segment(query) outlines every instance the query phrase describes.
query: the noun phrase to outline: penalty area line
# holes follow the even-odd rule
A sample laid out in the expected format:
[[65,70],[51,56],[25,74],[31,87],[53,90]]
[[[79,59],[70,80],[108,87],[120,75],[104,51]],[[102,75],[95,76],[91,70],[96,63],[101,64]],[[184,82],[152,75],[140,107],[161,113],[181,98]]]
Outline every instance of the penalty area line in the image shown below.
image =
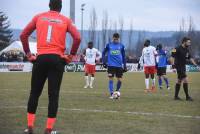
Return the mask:
[[[187,115],[173,114],[161,113],[145,112],[129,111],[125,111],[109,110],[93,109],[84,109],[74,108],[70,109],[70,108],[59,107],[59,110],[64,111],[69,111],[80,112],[84,112],[101,113],[109,113],[126,114],[133,115],[146,116],[150,116],[154,117],[152,116],[168,117],[172,117],[186,119],[195,119],[200,120],[200,116],[198,114],[197,116]],[[24,106],[0,106],[0,109],[25,109],[28,107]],[[48,107],[38,107],[38,109],[48,109]]]

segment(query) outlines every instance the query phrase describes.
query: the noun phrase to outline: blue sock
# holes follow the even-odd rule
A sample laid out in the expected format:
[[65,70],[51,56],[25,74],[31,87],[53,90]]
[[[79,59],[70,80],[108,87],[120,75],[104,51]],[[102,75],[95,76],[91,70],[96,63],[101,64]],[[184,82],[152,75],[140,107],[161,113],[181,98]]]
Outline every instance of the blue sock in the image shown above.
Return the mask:
[[121,87],[122,82],[118,80],[117,82],[117,86],[116,91],[119,91]]
[[109,80],[109,87],[110,95],[114,94],[113,93],[113,80]]
[[162,80],[161,76],[158,80],[159,86],[160,88],[162,85]]
[[168,78],[164,78],[165,82],[167,86],[168,88],[169,86]]

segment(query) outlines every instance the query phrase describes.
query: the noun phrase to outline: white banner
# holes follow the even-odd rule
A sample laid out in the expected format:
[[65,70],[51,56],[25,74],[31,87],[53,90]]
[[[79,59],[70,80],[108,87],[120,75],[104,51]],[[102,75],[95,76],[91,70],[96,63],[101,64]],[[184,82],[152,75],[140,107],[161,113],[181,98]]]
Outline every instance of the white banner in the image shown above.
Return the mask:
[[18,62],[0,62],[0,72],[31,72],[32,70],[32,64],[27,62],[28,63]]
[[[31,72],[32,70],[32,63],[26,62],[25,63],[21,62],[0,62],[0,72]],[[70,64],[65,66],[65,72],[83,72],[84,70],[84,64],[82,63],[70,63]],[[128,63],[127,62],[127,66],[128,72],[143,72],[143,69],[139,70],[137,70],[137,68],[138,64]],[[186,65],[186,71],[189,72],[199,72],[199,69],[197,67],[190,65]],[[102,64],[97,64],[96,67],[96,71],[99,72],[105,72],[107,69],[104,68]],[[171,65],[168,65],[166,71],[168,72],[172,72]]]

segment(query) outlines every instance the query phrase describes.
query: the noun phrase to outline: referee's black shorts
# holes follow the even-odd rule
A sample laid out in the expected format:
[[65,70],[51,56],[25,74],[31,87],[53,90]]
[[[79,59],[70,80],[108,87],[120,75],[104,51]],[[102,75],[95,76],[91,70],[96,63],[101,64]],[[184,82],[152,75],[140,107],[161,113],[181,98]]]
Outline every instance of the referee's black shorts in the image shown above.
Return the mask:
[[166,75],[166,67],[158,67],[157,70],[157,75],[159,76]]
[[185,65],[183,66],[176,66],[177,74],[179,80],[181,80],[187,77],[186,73],[186,69]]
[[53,118],[55,118],[57,113],[59,96],[60,87],[63,75],[65,63],[63,59],[58,55],[52,54],[45,54],[43,55],[39,55],[33,65],[31,83],[31,90],[29,99],[28,104],[28,112],[30,113],[34,113],[36,112],[39,96],[41,95],[46,79],[48,79],[48,94],[49,100],[48,113],[48,117]]
[[108,75],[109,77],[113,77],[116,76],[118,78],[122,78],[123,74],[123,68],[121,67],[108,66],[108,71],[107,69]]

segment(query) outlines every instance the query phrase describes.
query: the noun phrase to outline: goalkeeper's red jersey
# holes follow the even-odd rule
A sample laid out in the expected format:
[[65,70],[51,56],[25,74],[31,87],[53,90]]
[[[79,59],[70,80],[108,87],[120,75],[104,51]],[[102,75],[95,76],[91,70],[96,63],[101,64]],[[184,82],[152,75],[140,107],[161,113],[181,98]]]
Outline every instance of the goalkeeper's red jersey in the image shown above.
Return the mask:
[[75,55],[78,49],[80,42],[80,35],[78,31],[70,19],[62,15],[58,12],[54,11],[49,11],[36,15],[32,20],[25,28],[21,34],[20,38],[22,42],[24,50],[26,53],[30,52],[28,40],[28,38],[33,31],[36,30],[37,38],[37,53],[38,55],[45,54],[57,54],[61,56],[65,54],[64,53],[66,48],[66,34],[68,31],[71,35],[73,39],[73,45],[72,45],[70,54]]

